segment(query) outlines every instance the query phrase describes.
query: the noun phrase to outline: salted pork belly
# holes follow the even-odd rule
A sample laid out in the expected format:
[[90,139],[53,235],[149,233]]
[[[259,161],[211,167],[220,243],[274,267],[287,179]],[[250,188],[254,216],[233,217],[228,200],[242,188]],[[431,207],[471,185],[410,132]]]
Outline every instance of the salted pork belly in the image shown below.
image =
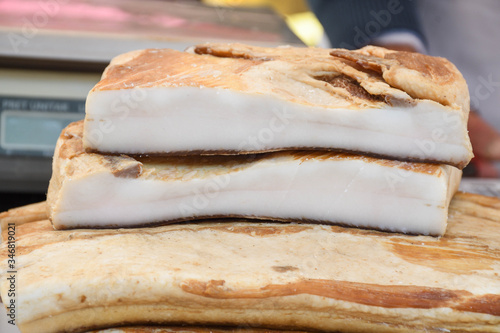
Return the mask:
[[86,106],[84,146],[89,151],[130,154],[238,154],[296,149],[336,150],[407,161],[436,162],[463,168],[473,156],[466,128],[469,110],[469,95],[465,81],[455,66],[445,59],[407,52],[397,52],[371,46],[355,51],[331,49],[282,47],[266,48],[235,44],[202,44],[181,52],[168,49],[152,49],[130,52],[114,58],[103,74],[102,79],[89,93]]
[[79,122],[71,125],[62,133],[57,145],[54,160],[53,173],[48,192],[50,218],[57,229],[86,227],[97,228],[128,227],[215,217],[239,217],[285,221],[329,223],[415,234],[441,235],[445,232],[449,202],[459,183],[461,171],[453,166],[421,163],[401,162],[345,153],[309,151],[287,151],[254,155],[214,156],[154,157],[98,154],[84,152],[81,140],[83,123]]
[[[471,332],[500,332],[500,199],[457,192],[451,204],[448,230],[443,237],[413,236],[328,225],[260,223],[236,220],[229,222],[218,220],[208,223],[166,225],[155,228],[54,230],[47,220],[16,225],[16,296],[11,293],[10,242],[0,243],[0,293],[5,306],[15,302],[17,327],[23,332],[85,332],[92,329],[110,329],[100,333],[146,333],[179,332],[165,328],[171,325],[185,326],[182,332],[202,333],[188,326],[209,326],[212,333],[223,333],[216,326],[237,327],[232,333],[246,332],[244,328],[266,329],[248,332],[274,332],[267,329],[315,332],[412,332],[416,333]],[[152,325],[164,328],[130,330],[116,326]]]

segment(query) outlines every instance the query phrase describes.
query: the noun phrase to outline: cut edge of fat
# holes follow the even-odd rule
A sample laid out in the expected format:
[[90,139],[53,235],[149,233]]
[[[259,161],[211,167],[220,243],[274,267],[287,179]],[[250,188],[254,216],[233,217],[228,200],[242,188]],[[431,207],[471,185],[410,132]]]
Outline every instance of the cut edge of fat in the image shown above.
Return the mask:
[[309,160],[285,159],[275,161],[263,159],[242,170],[199,178],[172,181],[149,177],[127,178],[116,177],[106,168],[72,175],[68,178],[64,174],[66,166],[52,179],[49,194],[50,216],[54,226],[58,229],[89,227],[94,228],[127,227],[174,221],[192,220],[197,218],[229,216],[270,219],[287,221],[322,222],[397,232],[438,236],[443,235],[446,229],[449,202],[459,185],[461,170],[445,165],[439,166],[441,172],[430,174],[399,169],[357,159],[347,160]]
[[163,88],[156,87],[118,90],[95,91],[88,96],[85,122],[84,147],[103,152],[138,154],[149,153],[170,153],[195,151],[218,152],[222,151],[241,152],[269,151],[287,148],[316,148],[337,149],[374,154],[404,160],[433,161],[464,167],[472,157],[463,112],[429,100],[419,100],[415,106],[398,106],[366,109],[330,108],[300,104],[280,99],[270,95],[243,93],[226,89],[191,87]]

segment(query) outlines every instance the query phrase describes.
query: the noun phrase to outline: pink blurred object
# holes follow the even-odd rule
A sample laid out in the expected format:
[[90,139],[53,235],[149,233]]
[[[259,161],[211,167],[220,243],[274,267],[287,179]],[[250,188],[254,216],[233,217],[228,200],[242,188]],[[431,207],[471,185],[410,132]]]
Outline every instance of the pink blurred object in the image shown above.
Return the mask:
[[181,38],[214,37],[218,39],[235,39],[274,42],[279,41],[281,32],[278,26],[271,22],[265,23],[275,31],[270,31],[258,22],[254,27],[250,27],[248,23],[233,17],[228,20],[227,10],[219,8],[206,7],[196,2],[185,1],[181,3],[165,1],[134,1],[130,0],[114,1],[98,1],[82,0],[76,1],[36,0],[2,0],[0,4],[0,26],[18,28],[23,27],[48,30],[61,30],[66,31],[108,33],[124,35],[146,36],[156,38]]

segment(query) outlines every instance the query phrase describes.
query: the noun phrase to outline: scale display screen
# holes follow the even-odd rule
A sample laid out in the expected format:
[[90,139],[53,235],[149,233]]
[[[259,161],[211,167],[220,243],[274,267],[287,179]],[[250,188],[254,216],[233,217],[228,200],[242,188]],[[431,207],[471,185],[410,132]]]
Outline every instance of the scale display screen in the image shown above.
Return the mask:
[[11,111],[2,111],[1,120],[2,127],[0,131],[1,135],[0,146],[6,150],[53,151],[57,139],[62,130],[70,123],[78,120],[82,118],[80,114],[65,114],[50,112],[41,112]]
[[53,154],[56,142],[62,130],[70,123],[84,118],[84,109],[85,101],[35,98],[5,97],[0,97],[0,154],[5,155],[29,155],[50,156]]

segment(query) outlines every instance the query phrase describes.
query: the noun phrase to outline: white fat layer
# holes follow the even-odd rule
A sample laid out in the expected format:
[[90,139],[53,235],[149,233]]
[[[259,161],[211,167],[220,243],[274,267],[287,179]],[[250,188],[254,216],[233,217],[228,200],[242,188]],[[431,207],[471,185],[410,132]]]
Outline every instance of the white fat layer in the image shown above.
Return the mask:
[[285,163],[264,162],[243,170],[217,176],[177,181],[147,178],[128,179],[116,177],[109,173],[96,173],[77,179],[66,179],[60,192],[53,220],[55,226],[77,227],[82,226],[98,227],[109,226],[127,226],[154,222],[210,216],[230,215],[263,217],[298,220],[312,220],[346,224],[354,226],[411,233],[441,235],[445,232],[450,193],[456,190],[457,177],[461,172],[456,168],[445,166],[439,176],[380,165],[359,160],[292,160]]
[[128,153],[167,152],[202,150],[233,150],[252,151],[304,147],[343,149],[397,157],[440,161],[455,164],[470,158],[465,122],[459,111],[448,108],[432,101],[420,100],[415,106],[352,110],[341,108],[326,108],[295,103],[267,95],[249,94],[222,89],[191,87],[155,88],[98,91],[90,94],[87,100],[84,146],[102,151]]

